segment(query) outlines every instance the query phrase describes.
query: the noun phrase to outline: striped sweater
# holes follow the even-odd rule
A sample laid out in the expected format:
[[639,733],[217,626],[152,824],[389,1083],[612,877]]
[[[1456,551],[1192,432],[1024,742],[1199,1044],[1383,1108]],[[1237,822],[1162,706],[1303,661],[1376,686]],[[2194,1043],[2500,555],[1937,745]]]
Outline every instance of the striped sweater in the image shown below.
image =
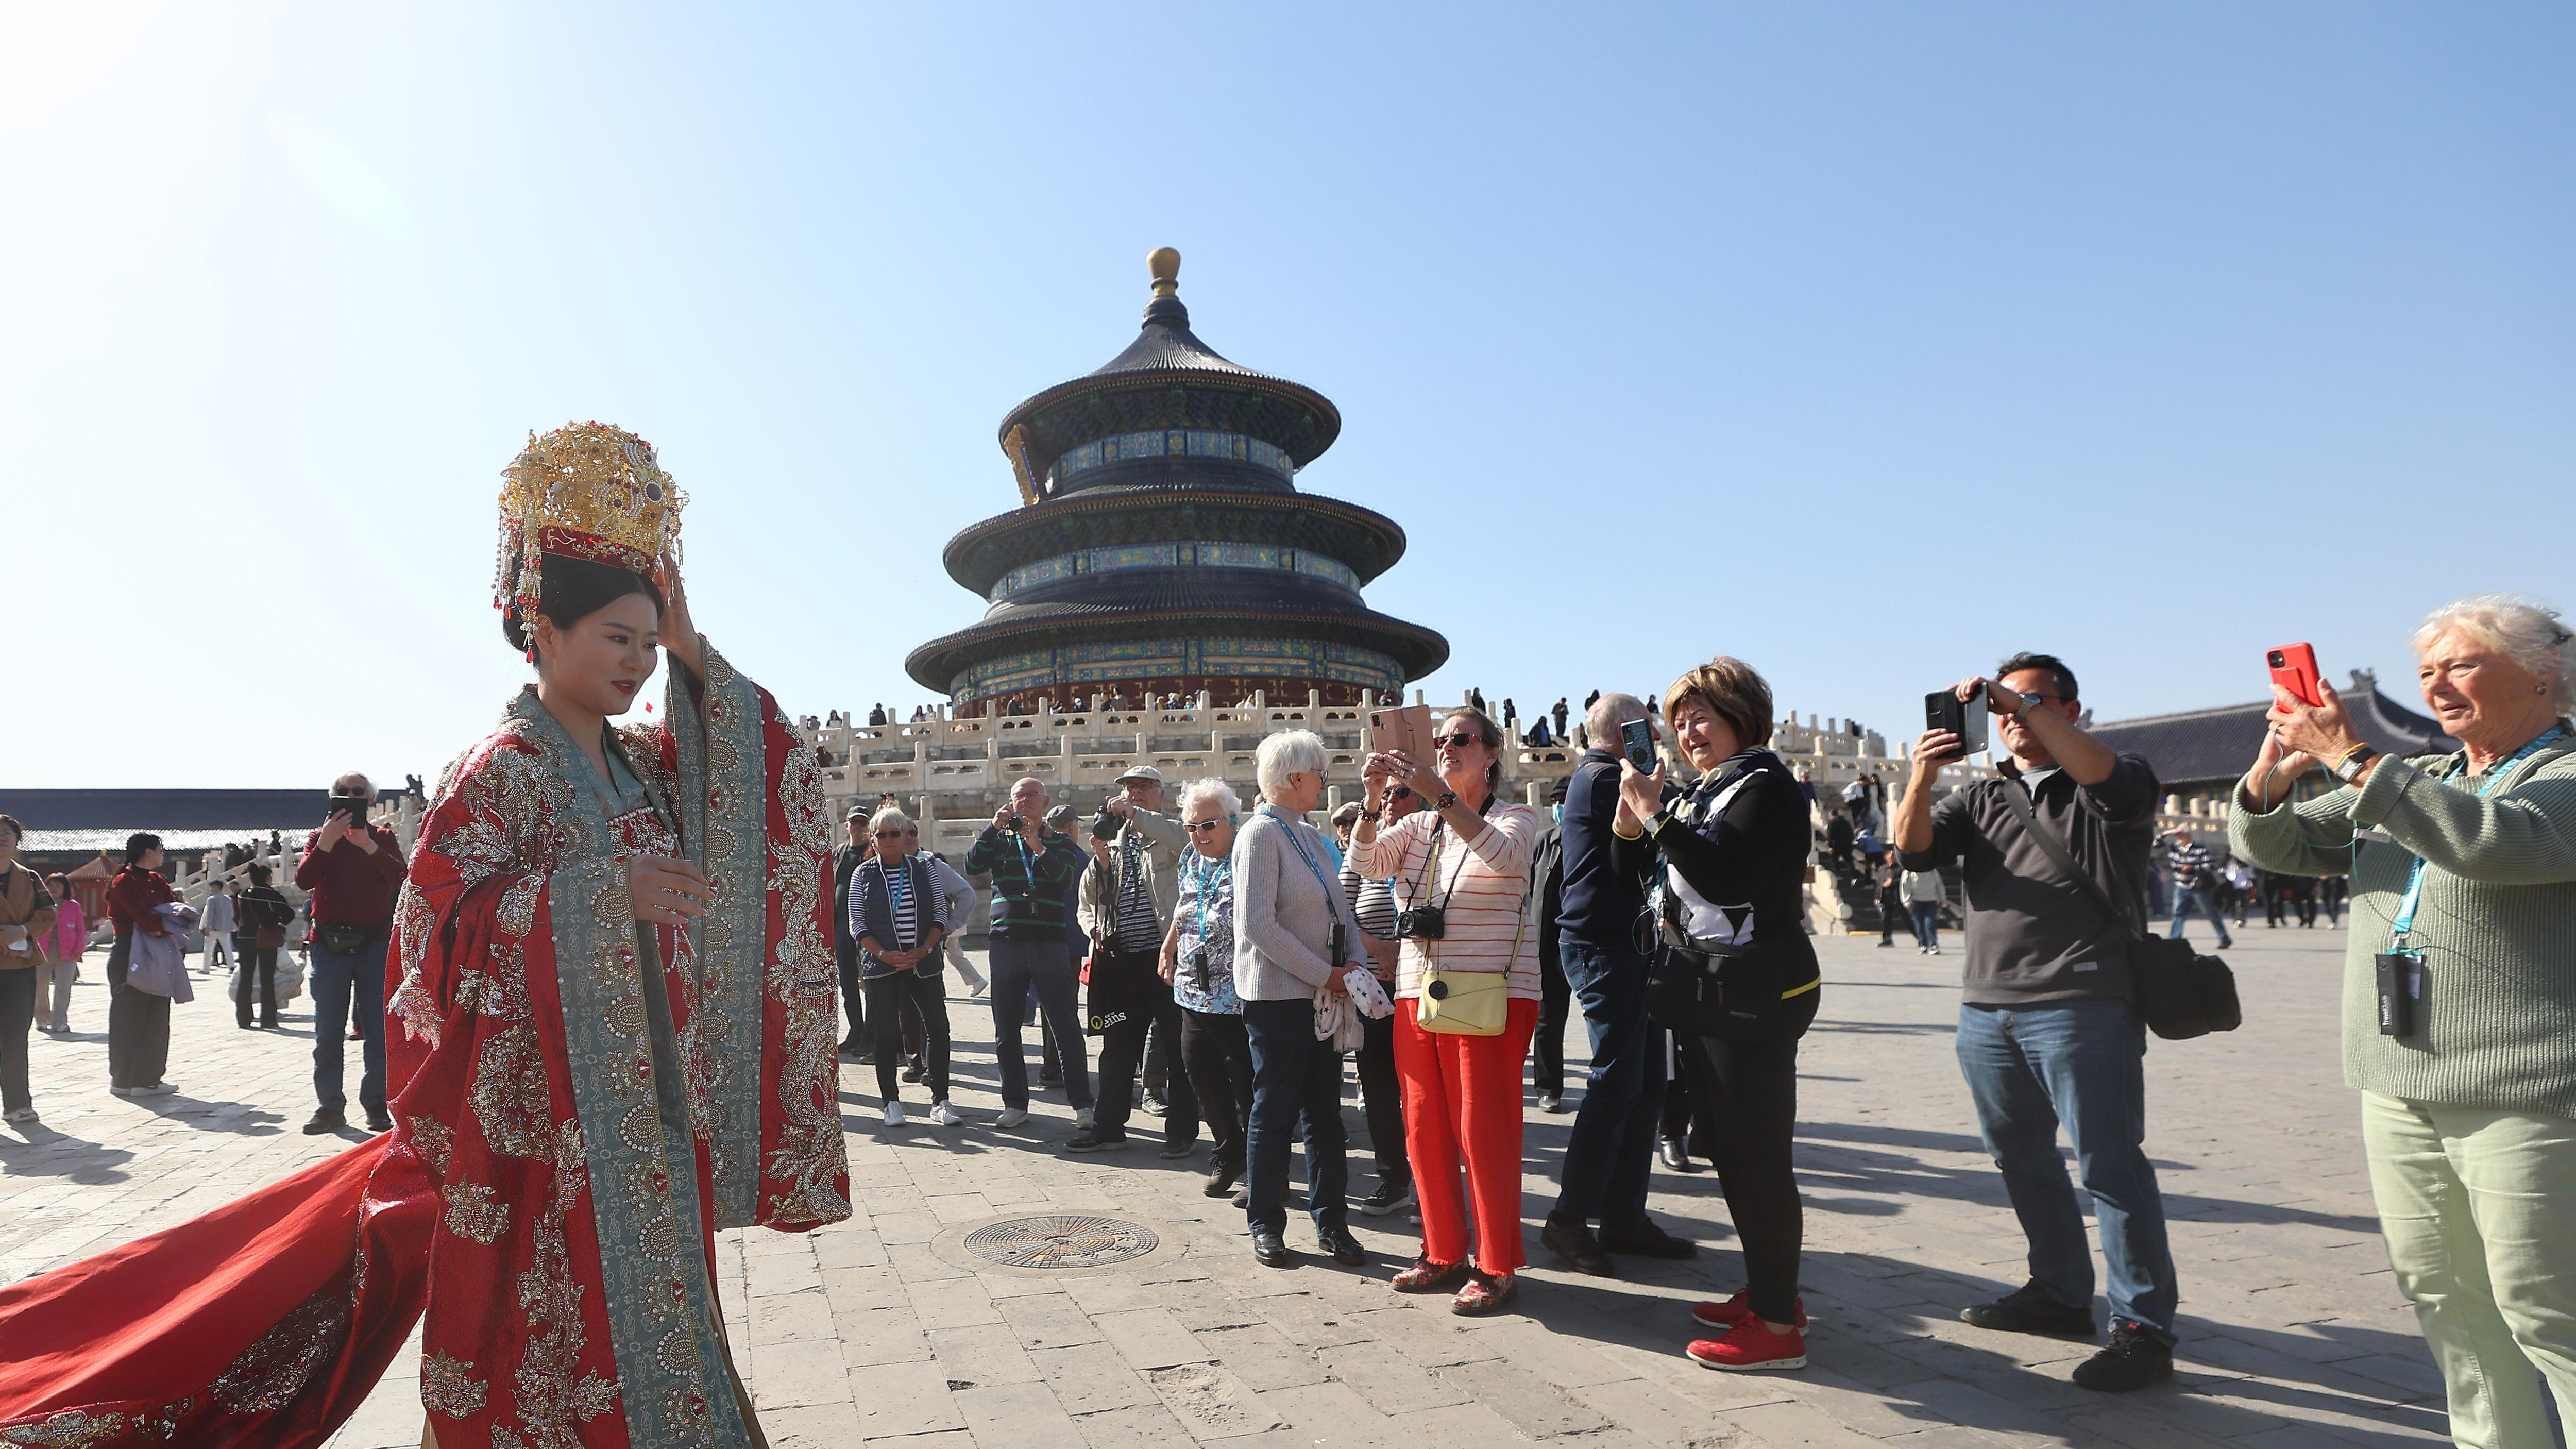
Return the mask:
[[[2576,1118],[2576,740],[2564,738],[2527,759],[2483,799],[2476,779],[2441,780],[2456,757],[2444,754],[2382,760],[2358,791],[2347,787],[2298,803],[2255,812],[2240,798],[2230,820],[2230,843],[2238,855],[2266,869],[2303,875],[2351,875],[2351,917],[2342,1003],[2342,1042],[2347,1084],[2402,1099]],[[2390,932],[2416,851],[2429,862],[2411,940],[2425,958],[2425,987],[2414,1034],[2387,1038],[2377,1030],[2375,956],[2389,949]],[[2384,832],[2393,842],[2356,838],[2356,829]]]
[[1418,998],[1425,963],[1462,972],[1506,972],[1509,998],[1540,999],[1538,931],[1531,921],[1533,853],[1544,828],[1537,812],[1524,804],[1498,803],[1487,814],[1482,831],[1462,845],[1431,810],[1418,811],[1377,834],[1366,848],[1354,847],[1354,864],[1362,877],[1393,878],[1396,903],[1404,909],[1436,904],[1445,910],[1445,937],[1439,941],[1404,940],[1395,993],[1400,998]]

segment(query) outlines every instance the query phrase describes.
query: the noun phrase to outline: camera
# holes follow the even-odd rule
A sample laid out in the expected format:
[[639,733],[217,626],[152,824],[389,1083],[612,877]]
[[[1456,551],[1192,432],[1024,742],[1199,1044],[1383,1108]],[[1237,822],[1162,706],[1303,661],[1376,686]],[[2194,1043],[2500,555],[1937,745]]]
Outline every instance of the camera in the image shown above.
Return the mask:
[[1191,952],[1188,961],[1194,990],[1203,996],[1209,992],[1211,984],[1211,962],[1207,949],[1203,946]]
[[1397,917],[1396,934],[1398,939],[1437,940],[1445,939],[1445,908],[1440,906],[1423,906],[1400,910]]
[[2287,663],[2285,652],[2276,648],[2268,652],[2267,661],[2269,668],[2280,669],[2286,667]]
[[1108,811],[1104,808],[1095,815],[1090,824],[1090,833],[1094,839],[1105,842],[1115,841],[1123,830],[1125,823],[1122,818]]

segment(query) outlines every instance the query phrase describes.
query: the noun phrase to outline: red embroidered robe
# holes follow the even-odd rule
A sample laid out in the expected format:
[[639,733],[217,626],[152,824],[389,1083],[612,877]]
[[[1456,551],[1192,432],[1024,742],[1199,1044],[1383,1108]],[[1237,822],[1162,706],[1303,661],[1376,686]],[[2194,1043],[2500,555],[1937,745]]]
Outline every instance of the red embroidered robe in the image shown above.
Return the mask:
[[[396,1130],[181,1226],[0,1291],[0,1340],[44,1349],[0,1366],[0,1444],[315,1446],[356,1408],[426,1307],[421,1394],[445,1449],[697,1445],[720,1449],[756,1442],[728,1374],[713,1286],[712,1231],[754,1223],[802,1232],[848,1216],[847,1172],[837,1107],[836,1010],[823,797],[811,759],[770,699],[709,649],[704,683],[673,677],[667,719],[614,737],[644,796],[612,809],[582,783],[596,774],[530,692],[513,701],[498,730],[448,769],[424,821],[397,914],[387,1029]],[[632,925],[624,861],[638,853],[685,854],[716,883],[715,904],[689,932]]]

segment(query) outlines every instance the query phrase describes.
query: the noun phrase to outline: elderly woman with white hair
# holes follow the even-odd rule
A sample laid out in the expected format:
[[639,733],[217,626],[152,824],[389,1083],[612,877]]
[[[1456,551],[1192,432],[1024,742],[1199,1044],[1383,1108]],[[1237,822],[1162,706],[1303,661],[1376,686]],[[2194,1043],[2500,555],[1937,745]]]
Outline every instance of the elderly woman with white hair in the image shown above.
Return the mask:
[[1234,982],[1235,920],[1232,856],[1241,804],[1237,794],[1220,780],[1208,777],[1185,784],[1180,795],[1180,824],[1190,843],[1178,859],[1175,906],[1160,952],[1159,970],[1182,1014],[1179,1048],[1182,1069],[1211,1139],[1211,1163],[1204,1191],[1210,1198],[1232,1195],[1246,1167],[1246,1123],[1254,1092],[1252,1058]]
[[855,868],[848,884],[848,929],[858,948],[860,977],[867,996],[867,1018],[877,1023],[875,1065],[886,1127],[904,1126],[898,1071],[903,1051],[897,1023],[906,1006],[917,1012],[924,1040],[925,1078],[932,1102],[931,1121],[950,1126],[963,1120],[949,1102],[950,1031],[941,979],[943,923],[955,917],[946,885],[927,857],[911,851],[911,821],[900,808],[886,805],[869,822],[872,853]]
[[1319,990],[1345,994],[1344,975],[1367,966],[1361,934],[1337,880],[1332,843],[1304,819],[1322,800],[1328,758],[1324,744],[1311,730],[1272,733],[1259,745],[1255,766],[1264,802],[1238,830],[1231,861],[1236,906],[1234,976],[1254,1071],[1248,1131],[1247,1209],[1257,1261],[1276,1268],[1295,1261],[1283,1240],[1291,1124],[1301,1125],[1307,1158],[1308,1205],[1321,1249],[1348,1266],[1366,1263],[1366,1251],[1348,1229],[1346,1133],[1340,1117],[1341,1053],[1315,1029],[1314,999]]
[[[2303,875],[2350,874],[2352,915],[2342,1008],[2345,1079],[2363,1092],[2363,1135],[2391,1261],[2445,1377],[2455,1443],[2512,1446],[2553,1443],[2541,1382],[2555,1393],[2561,1422],[2576,1422],[2576,1169],[2576,744],[2567,717],[2576,702],[2576,643],[2555,610],[2490,594],[2434,611],[2413,639],[2423,699],[2459,750],[2390,758],[2369,747],[2331,686],[2313,707],[2276,686],[2270,733],[2241,785],[2229,832],[2234,852],[2264,868]],[[2294,801],[2293,784],[2322,764],[2341,787]]]

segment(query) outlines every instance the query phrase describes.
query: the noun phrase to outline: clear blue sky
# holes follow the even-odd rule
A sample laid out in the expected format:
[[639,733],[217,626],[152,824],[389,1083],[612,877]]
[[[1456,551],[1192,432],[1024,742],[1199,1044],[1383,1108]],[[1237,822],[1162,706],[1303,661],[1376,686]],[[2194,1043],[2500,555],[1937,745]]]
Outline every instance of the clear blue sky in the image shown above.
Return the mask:
[[1333,396],[1348,426],[1300,485],[1392,514],[1413,544],[1370,601],[1448,633],[1454,662],[1426,685],[1536,703],[1599,686],[1650,690],[1715,651],[1753,660],[1790,708],[1904,727],[1924,692],[2026,646],[2064,653],[2104,718],[2258,698],[2264,645],[2310,638],[2330,674],[2371,664],[2405,692],[2412,622],[2457,594],[2514,587],[2576,605],[2568,574],[2576,394],[2576,10],[2536,5],[1518,7],[977,5],[535,7],[531,5],[12,6],[0,20],[0,502],[14,643],[0,786],[313,785],[346,768],[429,774],[484,732],[523,674],[488,606],[497,474],[530,430],[596,417],[645,433],[688,490],[692,597],[707,633],[794,713],[921,700],[901,658],[981,611],[937,564],[951,533],[1016,501],[994,425],[1018,398],[1105,361],[1133,336],[1152,246],[1183,250],[1182,296],[1213,347]]

